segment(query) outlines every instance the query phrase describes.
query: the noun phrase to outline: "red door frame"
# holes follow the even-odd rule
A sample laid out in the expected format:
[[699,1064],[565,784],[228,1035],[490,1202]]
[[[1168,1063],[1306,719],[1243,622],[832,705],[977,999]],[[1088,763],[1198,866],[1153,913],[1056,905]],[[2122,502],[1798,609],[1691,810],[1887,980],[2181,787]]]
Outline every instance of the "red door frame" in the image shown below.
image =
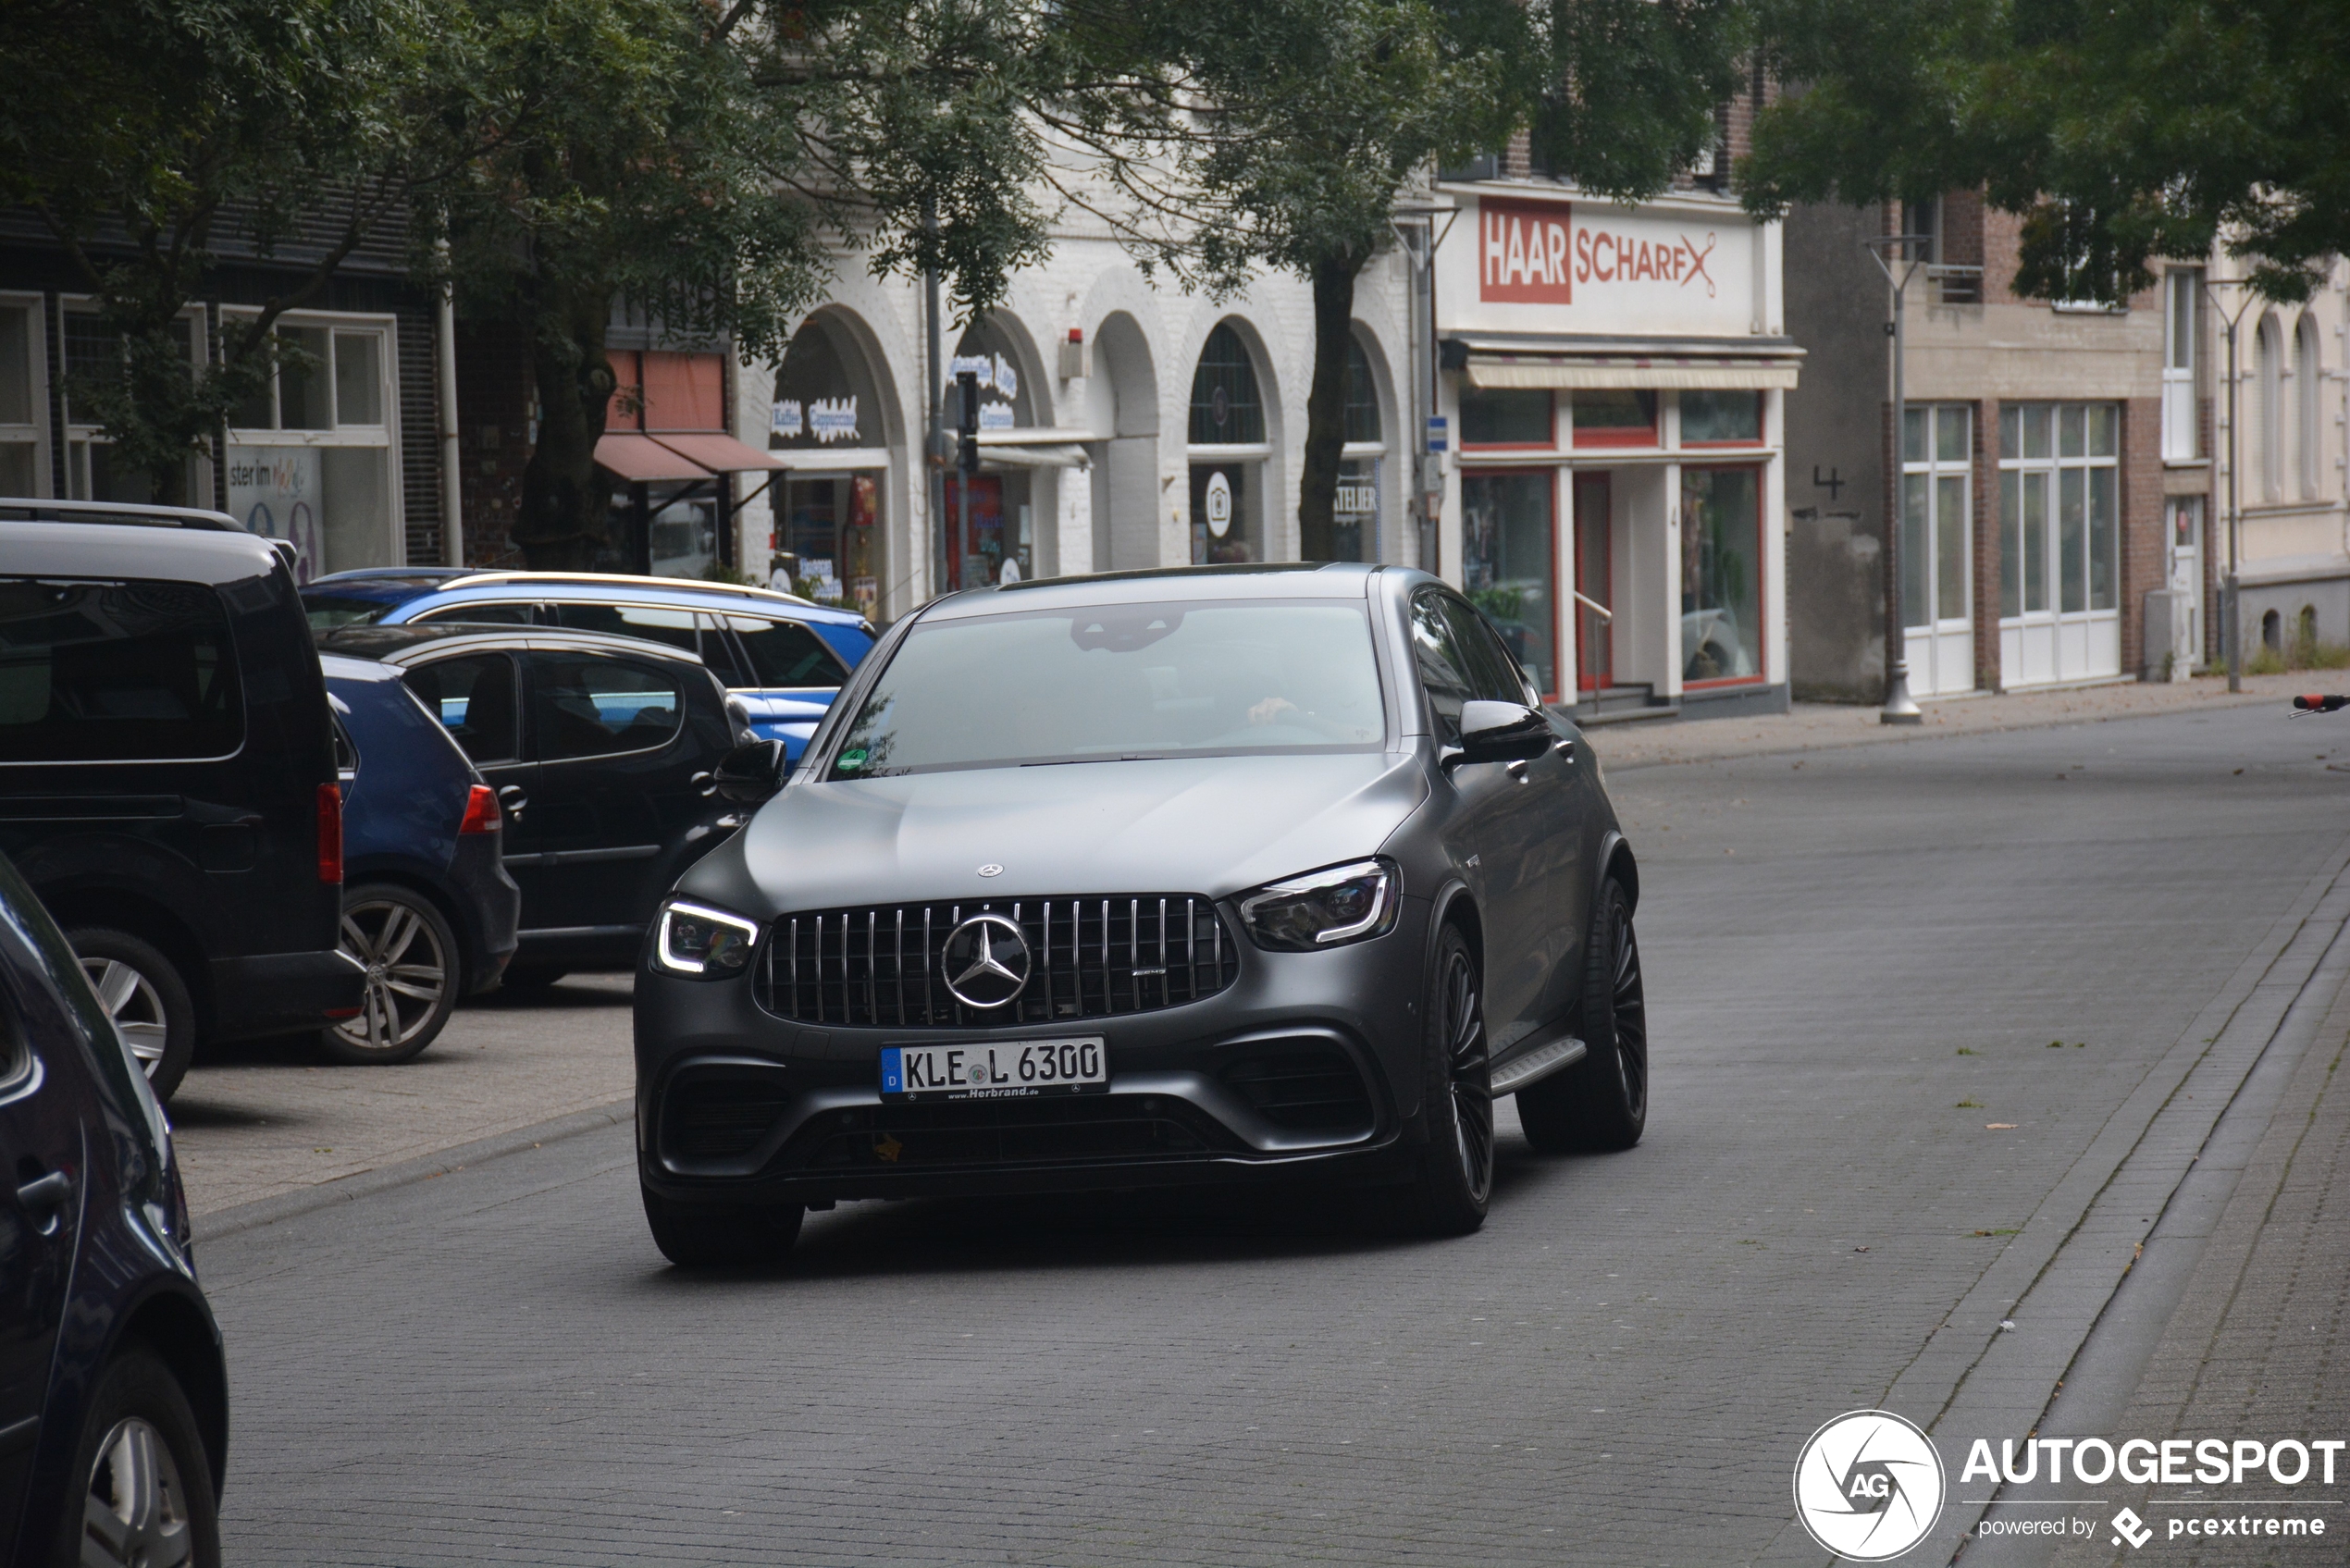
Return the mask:
[[[1612,475],[1608,470],[1569,470],[1569,513],[1572,558],[1575,568],[1573,589],[1612,610]],[[1604,622],[1570,596],[1569,604],[1574,615],[1578,691],[1594,691],[1613,683],[1613,622]],[[1602,498],[1600,515],[1600,565],[1603,575],[1597,593],[1587,587],[1582,570],[1585,564],[1583,492],[1588,485]],[[1602,642],[1605,657],[1595,662],[1589,650],[1595,632]]]

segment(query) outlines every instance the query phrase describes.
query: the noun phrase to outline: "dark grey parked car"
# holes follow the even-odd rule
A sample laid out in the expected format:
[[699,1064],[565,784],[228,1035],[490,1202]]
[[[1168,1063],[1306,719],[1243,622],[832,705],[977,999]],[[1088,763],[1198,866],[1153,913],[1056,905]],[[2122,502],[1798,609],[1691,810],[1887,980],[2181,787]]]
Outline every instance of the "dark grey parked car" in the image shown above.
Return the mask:
[[[1434,1234],[1476,1228],[1491,1192],[1494,1095],[1512,1093],[1537,1149],[1630,1147],[1643,1132],[1648,1071],[1644,995],[1632,921],[1639,875],[1597,770],[1572,725],[1543,711],[1489,621],[1438,579],[1397,568],[1253,566],[1139,573],[1022,584],[950,597],[899,623],[853,676],[788,782],[742,832],[684,874],[653,931],[636,995],[640,1181],[654,1239],[680,1265],[753,1261],[789,1247],[805,1208],[850,1198],[1095,1189],[1303,1177],[1389,1189],[1395,1217]],[[755,791],[735,759],[720,784]]]

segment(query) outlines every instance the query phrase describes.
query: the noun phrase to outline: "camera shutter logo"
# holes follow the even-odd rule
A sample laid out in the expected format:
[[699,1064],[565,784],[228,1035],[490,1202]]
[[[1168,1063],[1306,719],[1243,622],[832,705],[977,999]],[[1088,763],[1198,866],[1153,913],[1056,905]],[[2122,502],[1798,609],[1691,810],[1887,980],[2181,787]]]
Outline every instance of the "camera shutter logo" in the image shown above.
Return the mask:
[[1832,1552],[1857,1562],[1882,1562],[1903,1554],[1924,1538],[1938,1519],[1946,1496],[1946,1473],[1931,1440],[1911,1422],[1885,1411],[1864,1410],[1847,1413],[1822,1426],[1805,1444],[1796,1465],[1793,1490],[1799,1519],[1814,1540]]

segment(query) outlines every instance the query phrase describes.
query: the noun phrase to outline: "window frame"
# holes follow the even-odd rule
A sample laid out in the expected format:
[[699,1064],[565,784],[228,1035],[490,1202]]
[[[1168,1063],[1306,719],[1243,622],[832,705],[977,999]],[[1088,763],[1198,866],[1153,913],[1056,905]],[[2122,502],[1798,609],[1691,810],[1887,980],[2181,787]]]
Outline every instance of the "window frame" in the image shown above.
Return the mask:
[[[68,384],[71,374],[67,328],[68,317],[97,315],[95,295],[58,295],[56,317],[59,363],[52,367],[46,364],[47,312],[43,312],[43,326],[42,357],[53,378],[51,385],[35,389],[41,395],[41,412],[45,425],[53,389],[56,407],[62,412],[62,438],[58,443],[65,473],[65,500],[96,500],[92,449],[113,445],[101,426],[76,419]],[[188,329],[191,375],[212,362],[206,311],[201,303],[184,305],[176,318]],[[191,452],[187,460],[188,492],[193,504],[209,497],[210,459]]]
[[[1567,444],[1572,451],[1621,450],[1639,451],[1663,449],[1664,438],[1664,397],[1661,389],[1621,389],[1631,391],[1636,399],[1644,395],[1651,400],[1649,424],[1646,427],[1600,426],[1587,433],[1576,417],[1576,401],[1571,391],[1565,403],[1569,434]],[[1613,390],[1618,389],[1577,389],[1574,390]]]
[[[2084,624],[2099,617],[2119,617],[2127,596],[2122,508],[2122,403],[2115,401],[2029,399],[2000,402],[2001,439],[1999,462],[2001,551],[2007,555],[2007,475],[2019,475],[2018,517],[2019,610],[2013,616],[2006,612],[2003,580],[1999,621],[2002,631],[2038,623]],[[2106,608],[2095,605],[2095,520],[2085,520],[2082,565],[2084,605],[2081,610],[2063,609],[2062,475],[2069,470],[2089,474],[2100,468],[2113,474],[2113,603]],[[2054,567],[2046,584],[2047,607],[2035,610],[2027,606],[2028,564],[2022,551],[2025,501],[2020,490],[2036,475],[2047,488],[2046,530],[2052,544],[2044,566]],[[2082,409],[2085,424],[2092,409],[2110,409],[2116,436],[2109,454],[2064,455],[2062,428],[2064,410]],[[2020,440],[2010,446],[2005,422],[2009,410],[2018,411],[2019,421],[2034,409],[2047,409],[2050,421],[2049,453],[2041,457],[2025,457]],[[2094,488],[2090,478],[2082,480],[2084,509]]]
[[[580,763],[605,763],[624,758],[650,756],[671,748],[691,731],[690,702],[686,681],[662,661],[603,649],[532,648],[516,654],[522,706],[523,761],[541,769]],[[545,757],[538,720],[540,688],[536,675],[543,660],[559,659],[598,659],[656,673],[669,682],[677,700],[677,724],[657,745],[555,758]]]
[[[1701,462],[1679,465],[1685,489],[1688,473],[1747,472],[1754,475],[1755,508],[1753,521],[1755,544],[1756,672],[1753,675],[1718,677],[1691,681],[1683,676],[1683,691],[1704,691],[1746,686],[1767,686],[1771,682],[1770,661],[1771,645],[1768,623],[1770,599],[1768,580],[1769,540],[1764,525],[1768,498],[1768,462]],[[1688,659],[1687,648],[1676,649],[1676,661],[1685,670]],[[1678,528],[1685,531],[1692,525],[1685,515],[1679,519]],[[1688,613],[1678,610],[1676,615]]]
[[32,486],[26,499],[52,500],[55,484],[51,427],[51,378],[48,362],[48,315],[44,296],[36,293],[0,290],[0,310],[21,310],[28,326],[26,368],[29,422],[0,424],[0,444],[31,446],[33,450]]
[[[1768,399],[1762,389],[1727,389],[1719,390],[1697,389],[1677,391],[1674,401],[1674,424],[1678,450],[1700,451],[1735,451],[1769,446]],[[1753,437],[1717,440],[1692,440],[1687,438],[1683,422],[1684,401],[1693,389],[1712,395],[1740,392],[1755,401],[1757,435]]]
[[2163,277],[2164,347],[2162,364],[2162,451],[2166,462],[2189,463],[2200,458],[2200,424],[2196,403],[2196,375],[2202,352],[2199,340],[2203,274],[2201,268],[2170,268]]

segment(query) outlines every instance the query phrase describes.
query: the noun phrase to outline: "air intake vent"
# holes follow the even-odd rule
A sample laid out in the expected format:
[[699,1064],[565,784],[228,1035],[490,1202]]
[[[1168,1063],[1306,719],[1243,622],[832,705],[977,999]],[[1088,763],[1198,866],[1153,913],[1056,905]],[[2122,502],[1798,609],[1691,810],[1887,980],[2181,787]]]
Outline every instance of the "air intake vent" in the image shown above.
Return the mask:
[[686,1163],[737,1160],[755,1150],[787,1108],[788,1093],[782,1073],[752,1070],[688,1068],[668,1088],[661,1109],[661,1148],[665,1158]]
[[[773,922],[767,944],[761,1002],[780,1016],[808,1023],[909,1028],[1039,1024],[1150,1011],[1199,1000],[1225,989],[1238,977],[1239,955],[1211,901],[1199,895],[1147,894],[866,907],[785,916]],[[960,1001],[948,990],[943,952],[956,926],[982,912],[1000,915],[1019,926],[1026,951],[1012,959],[1025,966],[1026,983],[1015,999],[985,1009]]]
[[1252,1053],[1224,1067],[1221,1076],[1226,1084],[1245,1098],[1257,1114],[1274,1125],[1289,1130],[1321,1132],[1369,1131],[1374,1120],[1372,1103],[1357,1069],[1346,1053],[1334,1043],[1300,1042]]

